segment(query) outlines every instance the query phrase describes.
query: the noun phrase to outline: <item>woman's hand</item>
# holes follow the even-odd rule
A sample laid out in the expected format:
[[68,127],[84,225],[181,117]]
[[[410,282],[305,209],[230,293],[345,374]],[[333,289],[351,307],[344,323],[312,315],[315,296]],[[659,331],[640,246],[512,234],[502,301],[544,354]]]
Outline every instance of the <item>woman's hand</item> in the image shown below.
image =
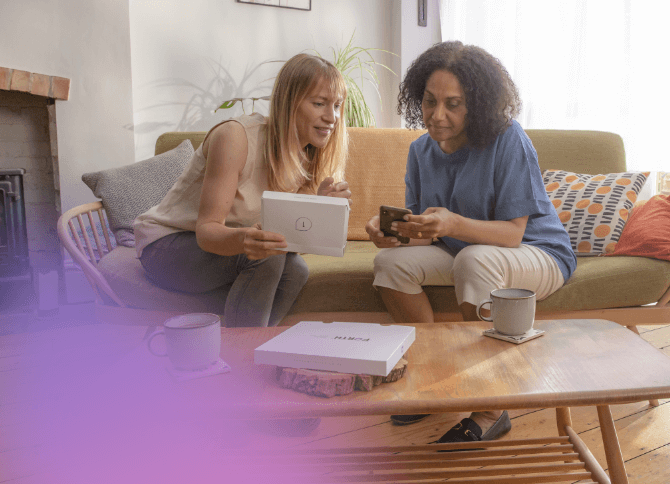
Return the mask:
[[454,230],[457,220],[457,215],[445,208],[441,207],[430,207],[424,211],[421,215],[404,215],[405,222],[393,222],[391,228],[397,231],[401,236],[405,236],[414,239],[432,239],[437,237],[450,236]]
[[401,244],[396,237],[390,236],[385,236],[380,229],[380,219],[379,215],[374,215],[368,222],[365,227],[365,229],[374,245],[379,248],[391,248],[400,246]]
[[248,259],[253,260],[259,260],[274,255],[286,254],[286,251],[277,250],[280,248],[286,248],[287,244],[283,235],[262,230],[260,225],[258,224],[246,230],[243,242],[243,250]]
[[347,198],[350,206],[350,208],[352,204],[351,199],[351,192],[348,183],[345,181],[337,183],[334,183],[334,177],[326,177],[320,184],[317,190],[317,195],[322,196],[327,196],[343,198]]
[[396,231],[402,236],[406,236],[412,239],[432,239],[446,236],[472,244],[491,245],[501,247],[518,247],[522,242],[529,216],[520,217],[509,220],[477,220],[464,217],[454,213],[443,207],[432,207],[427,209],[420,215],[404,215],[405,222],[393,222],[391,228]]

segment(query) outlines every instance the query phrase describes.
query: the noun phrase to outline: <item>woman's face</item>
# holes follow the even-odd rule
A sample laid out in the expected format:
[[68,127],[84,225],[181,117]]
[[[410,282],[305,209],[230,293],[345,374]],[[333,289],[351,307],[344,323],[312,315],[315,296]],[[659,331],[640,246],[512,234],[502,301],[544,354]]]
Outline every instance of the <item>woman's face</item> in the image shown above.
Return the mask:
[[422,101],[423,120],[431,138],[435,140],[444,152],[450,154],[465,146],[468,141],[465,129],[467,112],[465,94],[457,78],[451,72],[444,70],[436,70],[429,78],[426,84]]
[[322,79],[299,105],[296,114],[296,125],[300,144],[303,149],[310,144],[315,147],[320,148],[325,147],[340,118],[343,99],[332,92],[326,81]]

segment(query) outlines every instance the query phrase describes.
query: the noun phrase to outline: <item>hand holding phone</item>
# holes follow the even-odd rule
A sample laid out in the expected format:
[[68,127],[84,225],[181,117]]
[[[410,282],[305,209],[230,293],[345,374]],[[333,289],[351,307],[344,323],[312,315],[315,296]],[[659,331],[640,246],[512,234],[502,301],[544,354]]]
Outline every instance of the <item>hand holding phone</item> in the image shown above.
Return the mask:
[[394,221],[399,221],[404,222],[403,216],[407,214],[412,214],[411,210],[408,209],[382,205],[380,208],[380,230],[387,236],[392,236],[397,238],[401,243],[406,244],[410,243],[410,238],[398,235],[398,232],[391,229],[391,223]]

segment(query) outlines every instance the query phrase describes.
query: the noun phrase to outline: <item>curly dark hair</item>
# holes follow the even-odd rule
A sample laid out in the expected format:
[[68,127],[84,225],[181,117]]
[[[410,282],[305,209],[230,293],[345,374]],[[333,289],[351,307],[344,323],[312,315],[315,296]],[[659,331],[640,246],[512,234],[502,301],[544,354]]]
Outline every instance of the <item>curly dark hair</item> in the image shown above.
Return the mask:
[[521,103],[517,89],[509,74],[499,60],[484,50],[474,45],[465,45],[458,41],[449,41],[436,44],[419,56],[410,66],[400,86],[397,110],[400,115],[404,117],[407,127],[414,129],[425,128],[422,113],[422,101],[426,84],[430,76],[437,70],[447,70],[456,77],[464,90],[467,111],[465,129],[469,144],[476,148],[483,148],[493,141],[501,133],[505,131],[515,117],[519,114]]

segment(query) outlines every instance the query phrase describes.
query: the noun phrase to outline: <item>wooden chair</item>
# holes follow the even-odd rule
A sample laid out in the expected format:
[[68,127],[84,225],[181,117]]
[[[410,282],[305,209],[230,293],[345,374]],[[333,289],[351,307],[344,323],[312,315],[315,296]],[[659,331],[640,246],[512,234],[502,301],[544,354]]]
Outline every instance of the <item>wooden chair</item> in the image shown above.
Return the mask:
[[95,311],[98,320],[102,322],[140,324],[152,326],[157,326],[170,317],[183,313],[178,312],[149,310],[129,307],[115,292],[98,269],[98,261],[113,249],[112,245],[113,235],[109,233],[106,217],[102,202],[98,201],[91,203],[77,206],[63,214],[59,219],[57,225],[57,232],[60,240],[66,250],[72,258],[82,269],[95,294]]

